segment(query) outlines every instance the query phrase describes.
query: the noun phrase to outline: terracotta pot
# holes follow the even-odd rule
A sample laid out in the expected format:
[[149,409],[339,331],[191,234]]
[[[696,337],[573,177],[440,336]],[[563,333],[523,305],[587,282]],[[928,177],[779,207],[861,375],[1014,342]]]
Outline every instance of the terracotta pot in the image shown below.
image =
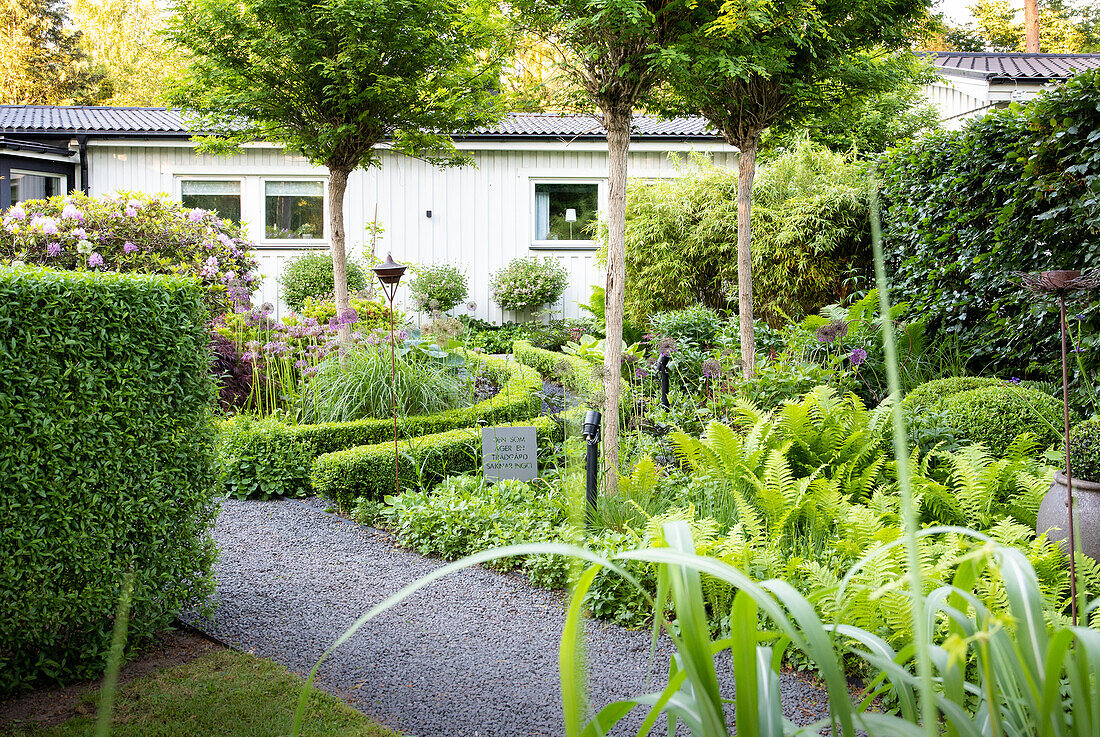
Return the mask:
[[[1074,505],[1074,521],[1079,531],[1081,544],[1080,551],[1096,560],[1100,560],[1100,483],[1074,478],[1073,483]],[[1037,513],[1037,534],[1047,533],[1048,539],[1061,542],[1063,551],[1068,553],[1068,519],[1066,477],[1062,471],[1057,471],[1050,489],[1044,498]]]

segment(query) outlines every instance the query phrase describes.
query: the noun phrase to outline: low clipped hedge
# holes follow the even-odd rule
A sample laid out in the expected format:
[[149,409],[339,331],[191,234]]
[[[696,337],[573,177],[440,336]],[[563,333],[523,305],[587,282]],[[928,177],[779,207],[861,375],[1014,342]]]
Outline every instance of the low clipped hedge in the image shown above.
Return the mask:
[[[314,489],[334,502],[341,511],[350,514],[360,496],[377,502],[396,491],[395,477],[394,446],[391,442],[352,448],[319,456],[314,462],[311,477]],[[398,465],[403,484],[427,488],[449,475],[461,474],[478,469],[481,464],[481,427],[468,427],[404,440],[398,447]],[[564,439],[566,424],[577,419],[578,409],[564,416],[542,416],[522,422],[504,423],[495,426],[534,425],[540,444]]]
[[987,386],[957,393],[945,399],[942,405],[942,418],[961,438],[985,445],[992,455],[1001,456],[1018,436],[1026,432],[1036,435],[1041,447],[1047,447],[1060,441],[1062,435],[1058,430],[1063,420],[1062,402],[1041,391],[1003,384],[999,386]]
[[125,573],[136,574],[127,646],[139,647],[171,623],[183,606],[206,599],[214,591],[210,571],[216,552],[209,533],[215,514],[212,412],[216,394],[209,372],[206,293],[196,278],[0,267],[0,477],[0,561],[0,695],[102,675]]
[[[575,393],[588,403],[600,405],[604,394],[604,385],[597,372],[602,368],[580,357],[534,347],[531,343],[525,340],[516,340],[513,345],[513,356],[515,361],[536,369],[541,375],[560,381],[563,386]],[[621,406],[629,406],[629,386],[625,380],[621,383]]]
[[[241,497],[266,498],[273,495],[304,495],[310,491],[309,472],[313,459],[321,455],[356,447],[393,441],[394,420],[374,418],[342,423],[328,423],[294,426],[272,420],[259,423],[246,417],[238,416],[222,423],[219,438],[219,462],[222,484],[228,493]],[[398,418],[397,428],[400,438],[410,438],[469,427],[481,422],[500,424],[523,421],[538,414],[541,409],[542,380],[537,371],[527,366],[504,359],[481,357],[482,363],[501,389],[496,395],[471,407],[459,408],[435,414]]]

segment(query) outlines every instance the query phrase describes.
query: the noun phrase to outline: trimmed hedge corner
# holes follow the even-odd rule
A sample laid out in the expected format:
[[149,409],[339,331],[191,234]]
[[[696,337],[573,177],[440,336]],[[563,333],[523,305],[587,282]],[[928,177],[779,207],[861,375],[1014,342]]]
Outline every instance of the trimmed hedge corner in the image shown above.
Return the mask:
[[[221,480],[227,492],[240,497],[266,498],[272,495],[303,495],[309,493],[309,469],[315,457],[351,448],[393,441],[394,420],[373,418],[350,422],[292,426],[272,420],[261,423],[239,415],[222,423],[219,438]],[[542,380],[535,369],[505,359],[480,357],[492,379],[501,386],[497,395],[470,407],[459,408],[432,415],[398,418],[398,434],[405,438],[436,434],[485,422],[500,424],[519,422],[538,415],[541,409]],[[264,460],[256,454],[277,451],[282,461],[271,467],[272,458]]]
[[[535,368],[542,376],[555,379],[589,403],[601,404],[604,391],[603,383],[598,374],[602,368],[580,357],[534,347],[531,343],[525,340],[516,340],[513,345],[513,356],[516,362]],[[620,407],[625,409],[631,402],[628,384],[624,379],[621,383],[621,396]]]
[[206,295],[197,280],[178,277],[0,267],[0,474],[0,529],[0,695],[102,675],[125,572],[136,572],[128,644],[137,648],[166,627],[187,603],[204,600],[214,591],[210,571],[216,552],[209,533],[214,517],[215,474],[211,415],[216,393],[209,372]]
[[[311,479],[317,492],[333,500],[342,512],[351,513],[359,496],[380,501],[387,495],[395,492],[393,441],[348,449],[320,456],[314,461]],[[428,487],[447,476],[472,471],[480,466],[481,427],[468,427],[404,440],[398,447],[400,474],[405,484]],[[536,427],[539,443],[563,440],[567,423],[576,419],[583,410],[577,408],[564,416],[543,416],[521,422],[503,423],[495,426],[527,425]]]

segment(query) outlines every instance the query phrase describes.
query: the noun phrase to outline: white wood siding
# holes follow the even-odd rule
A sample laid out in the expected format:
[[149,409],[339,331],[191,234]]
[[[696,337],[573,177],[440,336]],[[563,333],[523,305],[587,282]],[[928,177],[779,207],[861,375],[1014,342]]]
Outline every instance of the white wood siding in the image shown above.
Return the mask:
[[[352,173],[344,205],[349,254],[359,258],[371,250],[365,227],[376,215],[385,231],[376,249],[382,258],[388,250],[401,263],[448,263],[461,267],[468,276],[471,300],[477,303],[476,317],[497,322],[530,318],[501,310],[489,297],[489,276],[518,256],[555,256],[570,273],[570,285],[552,311],[570,318],[581,314],[577,302],[587,302],[592,286],[604,284],[604,273],[592,250],[532,250],[533,230],[531,206],[532,178],[606,177],[607,154],[597,147],[548,142],[541,149],[529,143],[511,150],[473,150],[474,166],[444,170],[397,154],[383,153],[381,167]],[[326,176],[325,170],[276,148],[255,145],[227,158],[197,154],[190,146],[173,143],[123,142],[96,144],[89,145],[90,189],[95,196],[117,191],[179,194],[179,178],[189,176],[222,176],[242,179],[242,215],[248,235],[257,243],[263,281],[253,300],[258,304],[269,301],[283,311],[277,280],[286,261],[307,249],[292,246],[278,248],[263,240],[262,179],[283,176]],[[653,143],[632,150],[629,163],[631,177],[652,178],[675,176],[687,166],[688,145],[669,145],[680,151],[654,150]],[[736,166],[735,150],[714,144],[701,146],[718,166]],[[408,297],[403,287],[397,298],[404,303]]]

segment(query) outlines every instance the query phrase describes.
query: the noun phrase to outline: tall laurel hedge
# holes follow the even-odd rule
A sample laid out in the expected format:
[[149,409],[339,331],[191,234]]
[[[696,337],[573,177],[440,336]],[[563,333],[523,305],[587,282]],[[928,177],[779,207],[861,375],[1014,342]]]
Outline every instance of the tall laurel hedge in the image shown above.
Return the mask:
[[[1052,299],[1037,299],[1014,282],[1010,272],[1100,267],[1100,72],[1090,72],[1046,93],[1027,106],[992,112],[958,131],[938,133],[901,148],[883,160],[884,223],[888,258],[894,280],[892,298],[907,302],[927,319],[930,330],[958,336],[980,366],[995,360],[1001,368],[1035,369],[1057,356],[1057,310]],[[1093,311],[1084,330],[1084,355],[1093,354],[1100,320]]]
[[138,645],[166,626],[187,602],[204,599],[213,591],[210,570],[215,552],[210,535],[215,484],[211,414],[214,391],[209,374],[204,292],[197,279],[0,266],[0,550],[0,694],[101,675],[125,572],[136,573],[130,629],[130,645]]

